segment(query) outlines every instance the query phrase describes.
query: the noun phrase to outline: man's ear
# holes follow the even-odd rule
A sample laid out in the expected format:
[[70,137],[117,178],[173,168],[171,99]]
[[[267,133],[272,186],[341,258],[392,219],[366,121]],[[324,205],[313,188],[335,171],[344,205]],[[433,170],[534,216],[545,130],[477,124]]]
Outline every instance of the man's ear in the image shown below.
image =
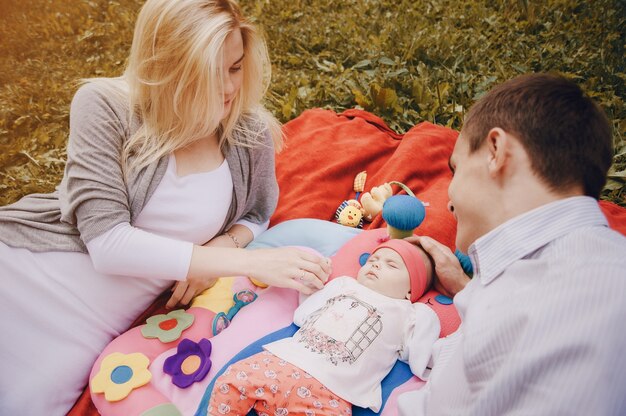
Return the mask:
[[506,165],[510,156],[511,137],[501,128],[496,127],[491,129],[488,133],[486,140],[487,149],[488,167],[489,174],[493,176],[501,173]]

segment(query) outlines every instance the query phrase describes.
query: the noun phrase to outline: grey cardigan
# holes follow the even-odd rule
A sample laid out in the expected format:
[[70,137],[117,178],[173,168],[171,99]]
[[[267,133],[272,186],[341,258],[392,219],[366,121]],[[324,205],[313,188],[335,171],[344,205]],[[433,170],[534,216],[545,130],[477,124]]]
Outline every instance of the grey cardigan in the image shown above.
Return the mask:
[[[77,91],[72,101],[70,112],[70,132],[64,177],[54,193],[28,195],[11,205],[0,207],[0,240],[9,246],[25,248],[34,251],[73,251],[86,252],[85,243],[123,222],[133,223],[152,195],[166,171],[169,158],[165,157],[132,175],[125,184],[120,163],[123,145],[139,126],[139,120],[129,122],[128,107],[106,95],[96,84],[86,84]],[[267,129],[258,122],[247,122],[247,127],[263,135],[263,144],[255,147],[227,146],[224,152],[230,168],[234,187],[230,208],[220,234],[242,218],[258,224],[267,221],[276,208],[278,197],[278,187],[275,176],[273,143]]]

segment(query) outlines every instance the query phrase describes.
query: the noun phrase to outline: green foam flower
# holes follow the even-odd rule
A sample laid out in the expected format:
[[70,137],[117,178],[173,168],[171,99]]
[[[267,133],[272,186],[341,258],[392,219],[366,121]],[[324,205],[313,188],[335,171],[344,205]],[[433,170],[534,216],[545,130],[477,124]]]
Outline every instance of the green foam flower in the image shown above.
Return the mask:
[[154,407],[140,414],[140,416],[182,416],[182,414],[174,404],[168,403],[164,403],[166,404],[161,404]]
[[157,338],[164,343],[168,343],[176,340],[181,337],[183,331],[191,326],[194,320],[194,315],[188,313],[181,309],[170,312],[167,314],[161,314],[153,316],[147,319],[146,324],[141,330],[142,335],[146,338]]

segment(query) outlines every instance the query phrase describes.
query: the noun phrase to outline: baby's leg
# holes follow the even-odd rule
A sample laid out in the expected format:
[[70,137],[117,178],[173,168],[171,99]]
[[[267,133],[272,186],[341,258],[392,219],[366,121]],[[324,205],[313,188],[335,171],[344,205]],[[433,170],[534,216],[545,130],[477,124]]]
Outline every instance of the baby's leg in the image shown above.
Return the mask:
[[260,378],[254,373],[261,368],[256,364],[260,359],[263,353],[258,353],[242,360],[235,362],[228,367],[225,372],[216,379],[209,403],[208,410],[208,415],[246,415],[255,405],[258,399],[253,392],[259,388],[263,388],[253,384]]
[[299,368],[267,352],[261,352],[232,365],[216,380],[208,408],[209,415],[214,416],[229,415],[246,415],[253,407],[260,416],[274,415],[307,416],[319,416],[328,415],[345,416],[351,414],[351,405],[327,389],[313,377]]

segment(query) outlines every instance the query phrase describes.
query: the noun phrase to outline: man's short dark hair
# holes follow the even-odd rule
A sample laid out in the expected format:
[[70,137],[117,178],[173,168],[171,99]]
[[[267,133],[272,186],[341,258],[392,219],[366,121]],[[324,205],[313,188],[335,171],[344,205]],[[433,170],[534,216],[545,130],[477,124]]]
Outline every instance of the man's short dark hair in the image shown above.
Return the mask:
[[577,185],[582,186],[585,194],[598,199],[606,181],[606,175],[612,163],[613,151],[611,128],[606,115],[598,105],[583,93],[576,84],[560,76],[548,74],[530,74],[517,77],[495,87],[471,107],[466,117],[463,129],[463,137],[469,141],[470,153],[479,150],[491,128],[499,127],[517,137],[529,155],[532,170],[553,190],[566,190]]

